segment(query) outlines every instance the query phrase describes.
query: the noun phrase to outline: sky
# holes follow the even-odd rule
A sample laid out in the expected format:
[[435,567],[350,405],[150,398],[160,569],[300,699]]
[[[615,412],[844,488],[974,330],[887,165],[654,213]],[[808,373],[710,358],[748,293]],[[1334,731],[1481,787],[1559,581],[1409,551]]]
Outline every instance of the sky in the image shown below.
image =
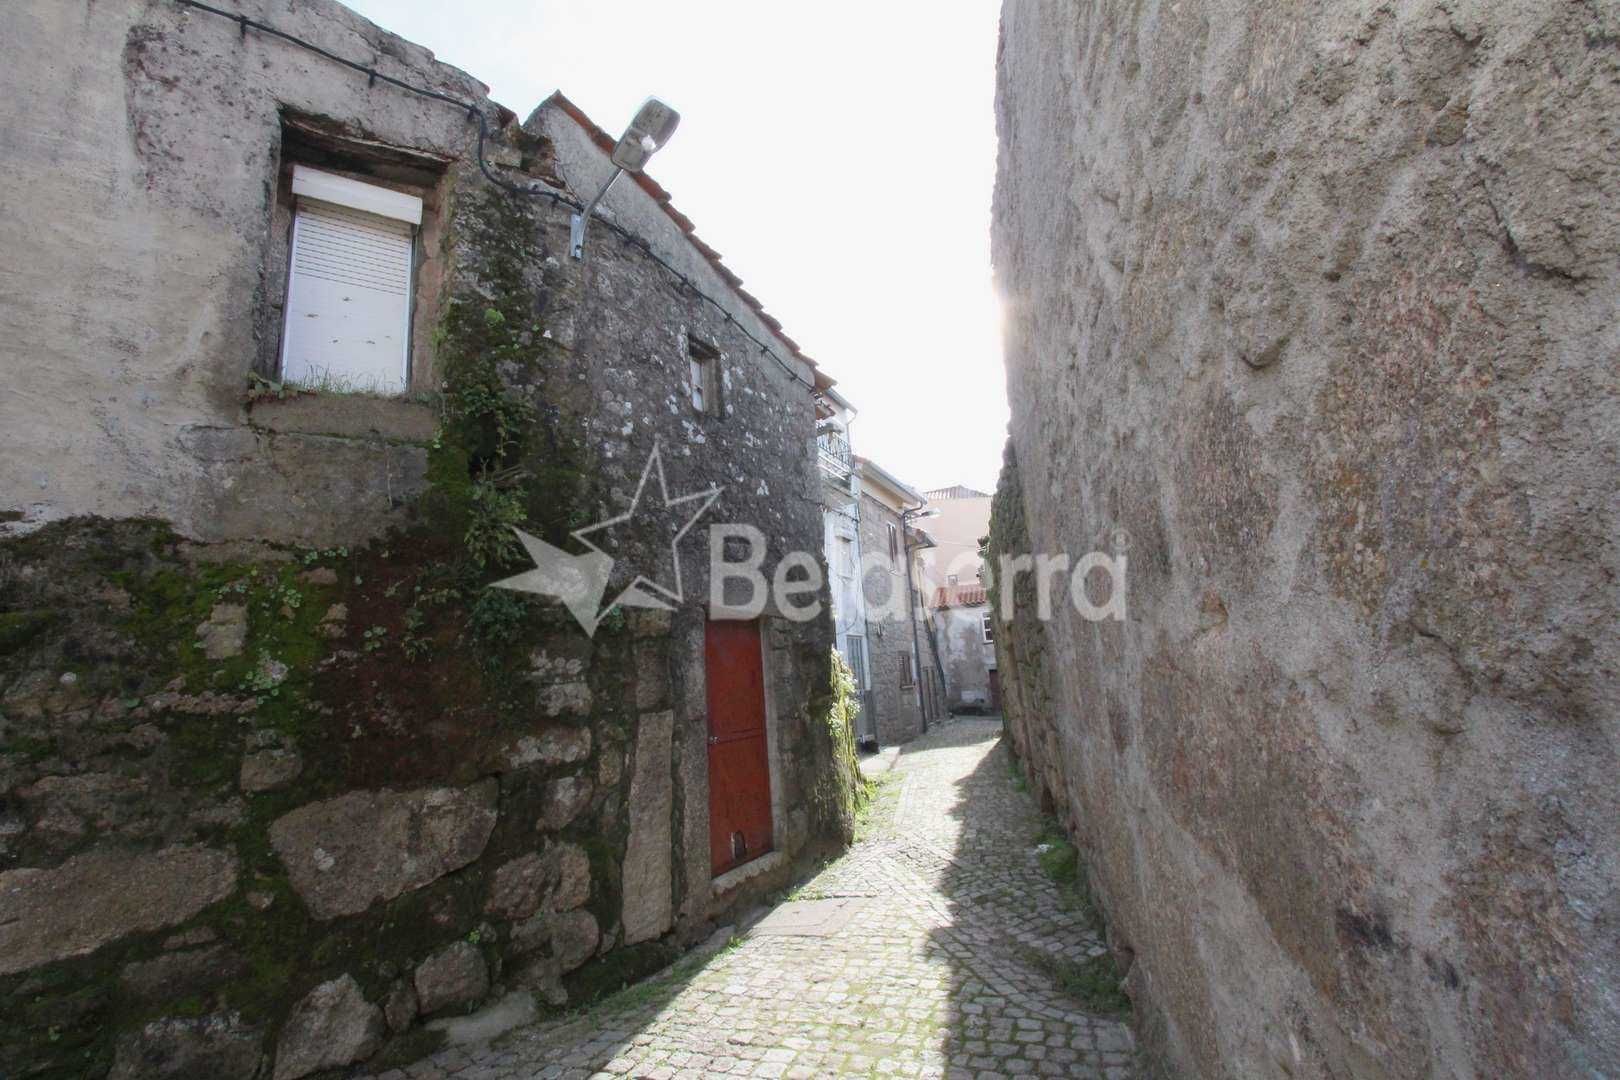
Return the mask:
[[920,490],[962,483],[993,492],[1008,422],[997,303],[992,290],[988,231],[996,152],[993,106],[999,4],[993,0],[788,3],[753,0],[345,0],[354,10],[488,83],[494,99],[524,117],[553,89],[561,90],[603,128],[617,135],[645,97],[655,94],[682,112],[680,128],[647,169],[792,338],[832,377],[860,414],[851,431],[854,449]]

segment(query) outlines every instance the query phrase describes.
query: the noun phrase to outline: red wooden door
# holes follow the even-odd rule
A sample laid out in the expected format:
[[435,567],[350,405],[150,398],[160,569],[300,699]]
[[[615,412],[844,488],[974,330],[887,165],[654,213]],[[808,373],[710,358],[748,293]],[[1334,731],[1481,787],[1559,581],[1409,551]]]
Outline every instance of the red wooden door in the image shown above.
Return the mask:
[[755,621],[713,620],[706,625],[706,656],[711,864],[716,876],[769,851],[772,843],[772,817],[765,714],[765,694],[759,623]]

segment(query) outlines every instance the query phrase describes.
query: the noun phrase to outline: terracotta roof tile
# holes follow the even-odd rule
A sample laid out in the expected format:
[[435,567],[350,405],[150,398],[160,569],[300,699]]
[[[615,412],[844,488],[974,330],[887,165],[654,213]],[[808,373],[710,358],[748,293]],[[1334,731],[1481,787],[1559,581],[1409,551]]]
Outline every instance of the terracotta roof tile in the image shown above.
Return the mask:
[[936,590],[934,608],[968,607],[982,605],[987,602],[986,588],[980,583],[941,586]]

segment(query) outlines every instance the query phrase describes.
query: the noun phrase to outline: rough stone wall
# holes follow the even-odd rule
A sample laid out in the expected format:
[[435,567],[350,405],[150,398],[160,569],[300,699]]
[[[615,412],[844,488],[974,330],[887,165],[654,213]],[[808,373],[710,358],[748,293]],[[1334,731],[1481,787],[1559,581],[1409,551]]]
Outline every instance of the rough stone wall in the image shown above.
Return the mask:
[[900,515],[886,503],[863,492],[860,498],[860,547],[865,560],[874,564],[863,577],[867,608],[866,640],[872,676],[872,698],[876,714],[876,732],[881,746],[902,744],[922,733],[923,725],[915,682],[903,681],[902,657],[914,656],[911,621],[906,616],[908,598],[904,558],[889,558],[888,525],[894,526],[897,538],[903,535]]
[[[498,193],[468,161],[464,115],[435,104],[379,105],[393,90],[332,78],[321,60],[170,4],[21,4],[0,15],[22,61],[3,78],[25,96],[51,80],[29,65],[64,48],[83,64],[82,127],[56,131],[55,154],[153,170],[108,181],[117,197],[93,205],[133,267],[106,302],[9,341],[62,361],[17,375],[26,405],[46,378],[62,392],[28,423],[62,429],[54,476],[75,477],[38,510],[26,471],[49,456],[9,427],[0,502],[26,512],[28,529],[0,540],[0,1074],[45,1076],[269,1075],[288,1080],[364,1060],[381,1068],[463,1035],[461,1014],[499,1000],[511,1016],[580,1002],[654,967],[849,832],[852,775],[831,729],[830,623],[763,616],[777,853],[719,892],[710,875],[703,634],[709,585],[707,538],[696,528],[679,549],[685,600],[674,612],[611,613],[588,638],[562,607],[486,586],[527,566],[509,524],[576,552],[571,530],[626,512],[657,444],[671,496],[722,484],[707,521],[754,524],[767,536],[766,575],[786,550],[820,550],[810,391],[737,331],[770,332],[740,303],[732,323],[626,244],[595,243],[583,265],[566,260],[567,210]],[[316,395],[244,402],[266,262],[254,260],[270,218],[280,108],[297,106],[362,137],[448,157],[438,190],[431,404]],[[309,2],[249,13],[402,76],[471,94],[476,84],[333,4]],[[105,273],[101,253],[66,235],[85,213],[34,191],[27,257],[82,282]],[[568,185],[543,131],[501,130],[489,152],[514,179]],[[726,410],[702,417],[688,408],[686,338],[696,333],[721,352]],[[670,531],[654,516],[600,539],[627,566],[668,568]],[[671,219],[637,188],[622,203],[656,251],[686,243]],[[166,257],[145,245],[172,231],[205,251],[196,277],[152,278]],[[382,456],[408,444],[416,464],[411,485],[356,479]],[[176,433],[197,430],[236,449],[202,469]],[[5,145],[27,148],[8,168],[41,167],[37,132],[10,127]],[[289,442],[331,454],[316,473],[274,456]],[[18,303],[49,306],[51,290],[21,267]],[[129,363],[108,365],[103,337],[118,323]],[[232,499],[268,466],[252,515]],[[195,347],[170,353],[185,309]],[[555,138],[581,156],[577,124]]]
[[[1029,574],[1013,574],[1004,588],[993,571],[986,580],[988,603],[995,625],[994,649],[1000,682],[1004,728],[1042,812],[1056,815],[1071,835],[1082,835],[1064,775],[1065,759],[1059,734],[1072,723],[1058,702],[1048,659],[1049,637],[1039,617],[1035,578]],[[1009,439],[994,499],[987,549],[988,565],[999,568],[1003,556],[1014,557],[1031,550],[1014,447]]]
[[[1066,606],[1041,634],[1041,675],[1019,671],[1015,738],[1077,827],[1151,1049],[1188,1076],[1606,1076],[1620,1068],[1620,788],[1615,785],[1620,729],[1620,502],[1620,374],[1616,322],[1620,8],[1601,3],[1056,4],[1011,0],[1003,11],[993,258],[1005,305],[1012,440],[1029,549],[1078,555],[1128,543],[1128,619],[1087,623]],[[1002,668],[1026,666],[1020,634]]]

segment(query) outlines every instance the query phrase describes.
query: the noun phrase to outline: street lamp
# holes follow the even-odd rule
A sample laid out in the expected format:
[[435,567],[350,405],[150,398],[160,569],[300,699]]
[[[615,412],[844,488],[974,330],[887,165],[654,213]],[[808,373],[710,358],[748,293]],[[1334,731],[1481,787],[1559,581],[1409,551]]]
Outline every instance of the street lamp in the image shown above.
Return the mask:
[[582,210],[571,217],[570,249],[573,259],[582,259],[587,225],[597,205],[623,172],[640,173],[653,154],[665,144],[675,131],[680,119],[679,112],[658,99],[649,97],[640,107],[613,149],[610,159],[616,168],[601,189]]
[[913,521],[939,516],[940,508],[924,509],[920,506],[915,508],[902,510],[902,546],[906,563],[905,569],[908,599],[908,613],[912,629],[916,685],[919,710],[925,732],[928,727],[925,702],[923,692],[922,663],[916,614],[916,597],[913,582],[912,553],[914,549],[905,533]]

